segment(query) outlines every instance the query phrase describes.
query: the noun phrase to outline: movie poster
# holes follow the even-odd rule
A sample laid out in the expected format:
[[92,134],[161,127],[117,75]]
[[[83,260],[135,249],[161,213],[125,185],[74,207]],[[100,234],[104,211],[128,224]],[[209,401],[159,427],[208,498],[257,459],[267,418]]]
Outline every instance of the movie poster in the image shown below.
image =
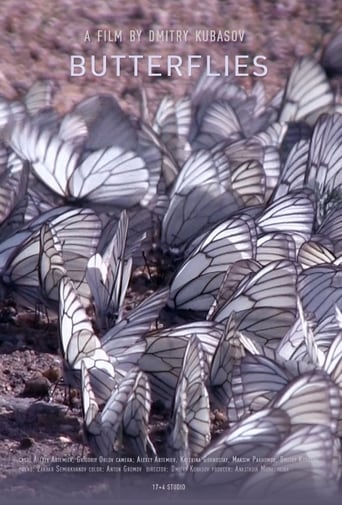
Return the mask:
[[338,1],[199,0],[122,2],[99,0],[3,0],[0,9],[0,207],[1,213],[0,236],[0,503],[72,502],[77,503],[237,503],[250,500],[280,502],[289,499],[337,501],[341,499],[341,390],[342,126],[341,76],[342,72],[342,11]]

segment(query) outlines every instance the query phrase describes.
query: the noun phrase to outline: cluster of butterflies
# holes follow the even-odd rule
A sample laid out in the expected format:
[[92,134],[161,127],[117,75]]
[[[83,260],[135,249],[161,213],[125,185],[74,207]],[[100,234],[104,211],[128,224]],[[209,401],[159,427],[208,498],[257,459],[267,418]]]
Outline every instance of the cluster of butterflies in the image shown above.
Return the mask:
[[[121,450],[143,457],[165,453],[183,462],[178,474],[194,486],[221,484],[243,497],[266,493],[338,492],[341,474],[342,392],[342,104],[324,69],[339,71],[333,48],[342,46],[340,33],[327,49],[321,63],[308,56],[296,61],[285,85],[271,101],[267,101],[261,79],[249,93],[231,79],[203,76],[190,94],[177,100],[169,96],[162,100],[152,120],[144,99],[139,119],[130,118],[111,95],[97,95],[83,100],[62,117],[52,108],[53,83],[38,80],[20,101],[0,100],[0,293],[24,307],[42,306],[57,314],[65,383],[81,391],[85,433],[92,453],[107,457]],[[127,313],[125,301],[134,270],[153,257],[160,272],[167,262],[173,274],[164,276],[164,284]],[[149,434],[151,404],[159,400],[171,412],[163,443],[157,450]],[[211,408],[225,412],[229,427],[212,440]]]

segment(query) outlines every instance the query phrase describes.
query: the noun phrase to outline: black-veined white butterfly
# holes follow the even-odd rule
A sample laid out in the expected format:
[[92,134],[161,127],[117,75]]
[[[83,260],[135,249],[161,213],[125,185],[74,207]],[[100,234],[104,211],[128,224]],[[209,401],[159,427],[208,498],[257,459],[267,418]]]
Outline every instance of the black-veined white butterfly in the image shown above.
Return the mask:
[[306,56],[298,60],[293,67],[289,76],[283,96],[281,108],[279,115],[279,121],[297,121],[302,119],[309,120],[311,116],[317,117],[318,113],[322,112],[333,103],[333,94],[327,77],[321,65],[311,57]]
[[123,442],[128,444],[132,453],[136,456],[146,457],[149,451],[156,456],[156,451],[149,437],[149,421],[151,406],[151,392],[148,377],[140,370],[136,378],[135,383],[124,407],[123,420]]
[[160,400],[164,403],[166,407],[171,407],[175,390],[182,367],[183,360],[186,348],[191,335],[195,335],[199,339],[206,354],[206,360],[210,363],[220,337],[223,330],[223,326],[212,321],[198,321],[200,322],[191,323],[152,332],[144,337],[146,348],[139,361],[140,368],[147,373],[150,381],[153,401]]
[[190,338],[185,351],[181,370],[176,388],[173,405],[172,426],[168,441],[170,448],[175,450],[177,456],[182,457],[186,457],[190,455],[196,456],[207,446],[210,441],[211,436],[210,431],[210,411],[209,398],[205,383],[208,374],[206,358],[200,342],[196,336],[192,335]]
[[46,256],[40,256],[41,245],[40,232],[42,226],[47,223],[56,236],[54,246],[62,256],[63,262],[69,276],[75,283],[76,288],[79,288],[83,300],[89,300],[89,288],[84,283],[86,265],[88,261],[88,255],[95,252],[101,230],[101,222],[94,212],[88,209],[74,209],[66,207],[54,209],[43,214],[34,220],[21,231],[8,238],[0,245],[0,256],[2,265],[1,274],[1,283],[6,292],[13,295],[19,304],[30,307],[34,307],[36,303],[45,303],[41,296],[39,278],[39,261]]
[[239,497],[247,499],[249,497],[261,497],[279,499],[280,496],[284,496],[288,499],[306,499],[310,497],[315,499],[319,496],[322,500],[335,495],[338,490],[338,484],[341,461],[340,441],[326,428],[311,423],[298,428],[285,439],[277,450],[264,460],[258,472],[249,477],[240,490]]
[[294,190],[304,188],[305,184],[305,177],[309,152],[309,140],[300,140],[294,144],[287,157],[281,172],[278,184],[272,197],[274,202],[275,201]]
[[241,282],[252,276],[260,270],[261,266],[256,260],[239,260],[228,267],[215,299],[208,312],[207,317],[208,321],[214,319],[215,315],[233,296]]
[[27,115],[34,118],[35,120],[48,111],[53,117],[54,115],[51,109],[52,99],[56,86],[53,81],[45,79],[39,79],[32,84],[32,85],[23,96],[18,99],[10,101],[0,96],[0,128],[6,127],[11,122],[21,120]]
[[46,305],[48,306],[52,303],[58,307],[59,297],[59,285],[61,278],[67,275],[67,272],[61,254],[60,255],[61,247],[57,236],[51,229],[48,224],[44,224],[41,229],[40,234],[38,268],[39,284],[42,297],[44,300]]
[[[248,145],[239,145],[234,147],[219,146],[212,150],[201,150],[192,154],[182,168],[176,180],[172,190],[170,203],[163,220],[161,241],[163,245],[173,252],[182,252],[190,242],[244,207],[259,204],[263,202],[265,190],[265,175],[260,162],[252,156],[246,159],[246,154],[242,149]],[[262,153],[262,148],[259,142],[258,151]],[[256,142],[252,146],[253,154]]]
[[167,306],[183,310],[194,310],[207,312],[211,305],[223,280],[226,270],[236,261],[244,259],[253,259],[255,255],[256,232],[254,222],[250,217],[242,216],[230,219],[217,226],[201,240],[200,244],[193,250],[178,270],[170,286],[170,298]]
[[168,290],[167,288],[154,293],[127,314],[112,328],[101,338],[101,343],[102,347],[109,357],[114,367],[117,376],[124,376],[131,367],[137,366],[146,349],[146,342],[142,337],[147,333],[158,318],[160,310],[164,306],[168,296]]
[[98,404],[106,403],[112,392],[116,384],[115,370],[107,354],[103,349],[100,341],[95,334],[90,320],[82,304],[71,280],[64,276],[60,282],[59,294],[60,298],[59,321],[59,333],[63,363],[64,379],[67,385],[80,389],[81,387],[81,367],[83,362],[87,368],[90,378],[91,386]]
[[[152,126],[162,141],[177,161],[178,165],[182,166],[190,152],[190,147],[188,143],[188,137],[191,121],[191,111],[190,98],[184,97],[178,100],[174,100],[171,96],[165,96],[160,103],[155,114]],[[172,184],[178,173],[177,167],[167,165],[163,165],[163,173],[166,183],[166,187]]]
[[301,190],[294,190],[279,198],[268,206],[263,213],[256,221],[259,233],[279,232],[283,233],[290,234],[295,241],[297,250],[303,242],[310,239],[313,229],[315,213],[315,198],[311,190],[299,189]]
[[332,342],[326,354],[324,363],[322,367],[330,376],[339,389],[341,399],[341,403],[339,421],[338,427],[339,437],[342,433],[342,358],[342,343],[341,322],[339,322],[339,331]]
[[[76,118],[81,117],[85,123],[88,133],[85,142],[85,151],[95,151],[115,147],[123,150],[127,152],[135,153],[140,159],[144,161],[144,166],[148,171],[148,184],[146,193],[140,202],[144,207],[151,205],[155,198],[160,176],[162,159],[161,152],[163,148],[158,137],[150,127],[143,121],[137,121],[130,117],[120,106],[113,96],[109,95],[100,94],[85,99],[76,105],[70,115]],[[126,204],[119,207],[130,207],[131,205]],[[126,173],[126,185],[129,180]]]
[[279,409],[264,409],[259,412],[252,414],[224,432],[207,447],[200,455],[200,461],[195,463],[188,475],[188,483],[193,486],[212,486],[211,490],[216,489],[218,485],[225,486],[230,493],[234,495],[240,488],[242,484],[259,466],[258,459],[264,458],[277,448],[290,432],[290,425],[288,415]]
[[312,241],[304,242],[300,249],[298,253],[298,261],[303,269],[305,269],[322,264],[326,264],[333,263],[338,264],[341,262],[341,258],[336,258],[334,254],[326,247],[322,244],[316,241]]
[[327,213],[321,224],[317,230],[318,236],[323,236],[324,240],[328,240],[331,245],[332,251],[336,256],[340,256],[342,253],[342,205],[336,203]]
[[340,394],[338,388],[326,372],[318,370],[304,373],[290,382],[270,403],[271,408],[281,409],[288,415],[291,421],[291,428],[312,423],[329,429],[332,435],[337,435],[338,422],[340,414],[341,403]]
[[27,111],[30,116],[34,116],[41,112],[51,108],[52,104],[52,100],[56,89],[56,83],[51,80],[47,79],[39,79],[32,84],[25,94],[23,102]]
[[[339,318],[340,311],[335,306],[336,314],[333,316],[329,316],[322,321],[321,324],[313,328],[311,323],[305,317],[300,301],[298,302],[299,311],[299,319],[301,324],[303,336],[298,335],[294,332],[292,338],[289,335],[279,347],[279,352],[286,357],[295,358],[297,364],[312,363],[315,368],[323,370],[329,374],[332,379],[339,388],[341,393],[341,380],[342,376],[340,363],[342,350],[341,339],[341,322]],[[340,412],[339,429],[341,433],[341,423],[342,415]]]
[[92,205],[98,205],[117,206],[123,208],[133,206],[141,202],[147,204],[152,199],[146,197],[150,188],[150,174],[145,161],[133,151],[126,150],[118,146],[112,146],[80,154],[79,148],[70,141],[62,139],[60,135],[35,125],[27,118],[8,127],[7,140],[12,149],[21,157],[29,161],[37,178],[66,201],[77,201]]
[[[280,157],[282,168],[281,172],[285,171],[285,179],[289,178],[289,182],[296,184],[302,180],[302,175],[300,175],[303,170],[298,168],[301,166],[300,158],[304,157],[305,148],[303,144],[303,141],[308,143],[307,148],[308,148],[310,139],[312,132],[312,127],[302,119],[301,121],[297,121],[285,123],[287,127],[286,131],[282,139],[280,147]],[[291,153],[292,162],[294,166],[291,167],[290,159],[289,159]],[[281,182],[285,182],[283,178]],[[298,144],[296,148],[296,144]]]
[[0,174],[0,236],[3,241],[9,236],[16,232],[20,227],[24,225],[24,219],[27,201],[26,194],[28,183],[28,168],[27,163],[23,162],[13,153],[8,153],[6,149],[6,154],[4,162],[5,164],[4,172]]
[[296,292],[297,274],[296,265],[292,262],[284,260],[276,262],[271,262],[252,275],[242,280],[233,296],[211,314],[212,319],[221,323],[227,321],[232,312],[235,312],[238,328],[242,331],[253,337],[258,341],[271,347],[275,347],[294,322],[296,315]]
[[[309,363],[313,361],[309,355],[307,341],[307,339],[304,333],[301,317],[298,317],[293,326],[283,338],[279,344],[277,351],[285,360],[296,360],[299,362],[305,362]],[[309,325],[310,331],[309,336],[312,331],[314,340],[318,349],[326,355],[333,341],[340,331],[342,326],[338,321],[335,313],[323,318],[319,325],[313,315],[306,313],[305,316],[306,324]]]
[[239,210],[243,203],[238,201],[235,195],[221,187],[218,182],[213,181],[208,183],[194,186],[188,186],[173,195],[162,222],[162,234],[161,239],[165,249],[169,249],[173,254],[181,255],[188,245],[200,235],[206,232]]
[[[250,136],[264,128],[268,121],[270,111],[265,110],[260,94],[260,89],[255,89],[248,95],[244,89],[231,79],[219,78],[203,74],[199,80],[191,96],[192,114],[192,122],[189,137],[192,149],[195,150],[203,146],[211,146],[223,139],[231,139],[229,140]],[[226,134],[224,137],[219,127],[221,123],[225,124],[223,130]]]
[[82,358],[81,362],[82,384],[82,401],[84,421],[84,431],[86,439],[93,453],[98,456],[108,457],[112,456],[117,448],[116,442],[122,437],[124,412],[128,401],[134,390],[140,372],[138,368],[133,368],[120,383],[117,388],[112,390],[101,412],[93,389],[91,372],[87,366],[86,362]]
[[132,265],[132,258],[127,258],[125,253],[128,228],[128,218],[126,212],[122,211],[118,224],[116,232],[111,240],[102,256],[98,253],[90,257],[89,261],[87,265],[86,276],[94,300],[97,328],[103,333],[114,325],[116,320],[120,315],[131,275]]
[[239,337],[240,335],[237,331],[234,313],[232,313],[227,321],[213,356],[210,367],[209,382],[209,391],[212,401],[217,405],[226,409],[232,397],[231,373],[235,362],[241,359],[245,354],[245,349]]
[[305,312],[313,313],[318,323],[330,315],[334,315],[335,311],[335,304],[341,311],[342,307],[342,267],[334,264],[322,264],[317,266],[313,266],[303,271],[298,278],[298,293],[303,305]]
[[330,205],[334,205],[334,200],[338,200],[338,197],[341,192],[342,178],[341,174],[342,162],[341,156],[342,146],[342,114],[335,113],[332,115],[325,114],[320,116],[314,128],[310,143],[309,154],[305,179],[306,184],[317,191],[320,202],[318,209],[318,222],[319,224]]
[[[264,347],[252,353],[248,352],[238,360],[234,359],[232,369],[230,374],[231,382],[231,397],[227,407],[227,414],[231,423],[235,422],[249,414],[267,407],[272,399],[293,379],[299,376],[303,373],[314,370],[314,366],[303,362],[299,362],[292,360],[287,361],[281,358],[273,349],[269,349]],[[241,343],[246,344],[245,337],[240,337]]]
[[151,328],[158,318],[160,311],[167,301],[169,292],[168,288],[156,291],[135,307],[124,315],[122,319],[118,322],[109,330],[105,334],[101,339],[101,344],[111,358],[115,358],[142,338]]

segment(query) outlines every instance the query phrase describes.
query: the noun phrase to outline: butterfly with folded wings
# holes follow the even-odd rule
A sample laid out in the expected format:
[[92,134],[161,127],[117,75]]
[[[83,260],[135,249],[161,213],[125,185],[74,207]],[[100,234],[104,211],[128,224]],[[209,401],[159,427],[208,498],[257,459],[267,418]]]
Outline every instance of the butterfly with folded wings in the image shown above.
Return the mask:
[[59,300],[60,305],[59,314],[59,332],[60,346],[63,359],[63,376],[66,384],[77,389],[81,389],[81,373],[82,361],[86,366],[88,371],[93,392],[97,403],[100,404],[106,403],[117,383],[115,371],[109,357],[102,347],[101,342],[94,332],[92,324],[81,302],[78,294],[72,282],[67,276],[61,278],[59,286]]
[[[67,207],[61,207],[47,212],[32,221],[18,232],[1,243],[0,250],[1,271],[0,276],[2,288],[7,296],[12,295],[18,303],[26,307],[33,307],[37,304],[43,304],[54,311],[58,309],[58,278],[53,282],[49,272],[50,268],[56,274],[56,269],[60,269],[63,263],[65,269],[79,290],[85,306],[90,304],[90,292],[88,286],[85,282],[85,271],[88,260],[88,255],[95,252],[101,230],[101,221],[91,209],[78,209]],[[46,285],[47,278],[50,285]]]
[[125,253],[128,227],[128,219],[125,211],[122,211],[119,221],[116,232],[104,252],[103,257],[98,253],[90,257],[87,266],[86,277],[92,293],[94,302],[96,318],[96,323],[99,331],[104,332],[113,326],[120,314],[130,278],[132,269],[132,258],[127,258]]
[[223,222],[214,228],[211,232],[206,234],[197,246],[191,245],[187,248],[190,252],[185,261],[178,269],[171,283],[170,290],[170,298],[167,306],[181,310],[193,310],[206,313],[214,300],[228,267],[240,259],[254,259],[256,251],[255,245],[256,239],[256,230],[254,222],[249,216],[242,215]]
[[[269,404],[258,412],[249,415],[226,430],[201,453],[199,459],[188,474],[187,482],[192,486],[208,486],[212,489],[220,485],[233,496],[241,492],[241,496],[262,481],[260,464],[269,467],[270,471],[276,471],[280,457],[293,456],[293,460],[289,464],[289,471],[285,480],[291,490],[297,491],[298,476],[303,472],[309,480],[319,484],[329,486],[327,490],[330,495],[336,491],[340,474],[341,448],[337,433],[338,420],[341,404],[338,388],[325,372],[314,370],[292,380],[286,387],[281,390]],[[297,467],[300,472],[295,472],[298,455],[305,457],[306,463]],[[312,467],[310,459],[318,454],[326,457],[323,459],[319,458]],[[298,446],[298,442],[302,436],[303,446]],[[306,437],[313,433],[317,436],[308,438],[308,443]],[[330,477],[327,482],[322,481],[326,476]],[[268,492],[263,482],[263,491]],[[281,486],[282,478],[276,485]],[[325,439],[325,443],[319,442]]]
[[4,135],[7,143],[21,158],[30,162],[35,177],[40,181],[54,194],[60,196],[66,203],[77,201],[79,205],[94,206],[114,206],[126,209],[140,203],[143,207],[150,205],[156,196],[156,190],[160,175],[161,154],[147,127],[138,129],[122,110],[113,97],[105,95],[99,95],[85,100],[79,104],[61,120],[52,125],[40,125],[28,116],[21,119],[9,121],[6,126]]
[[114,455],[114,452],[118,452],[120,440],[129,444],[134,455],[146,458],[148,446],[152,454],[157,454],[148,435],[148,423],[151,405],[149,387],[147,377],[136,367],[130,370],[117,387],[113,389],[102,409],[100,409],[92,387],[91,375],[84,359],[81,363],[82,401],[84,420],[83,428],[86,440],[93,453],[97,456],[109,457]]
[[198,454],[207,446],[210,441],[211,436],[210,429],[210,413],[209,396],[205,384],[208,373],[206,359],[200,340],[193,334],[190,338],[185,351],[181,370],[175,392],[172,410],[171,430],[168,439],[168,445],[171,453],[178,456],[182,462],[184,458],[189,458]]
[[209,312],[209,319],[219,322],[225,323],[234,311],[239,330],[254,338],[262,344],[274,348],[292,325],[296,316],[296,308],[297,300],[296,296],[297,270],[296,264],[288,260],[272,261],[263,267],[257,267],[256,272],[251,273],[242,279],[232,296],[226,300],[223,293],[223,302],[218,299],[215,303],[215,308]]
[[166,408],[171,408],[173,403],[174,393],[182,368],[185,352],[190,338],[194,334],[200,342],[204,351],[206,357],[206,361],[210,363],[223,330],[223,325],[217,323],[213,321],[197,321],[199,322],[189,323],[150,332],[144,336],[145,348],[139,360],[139,366],[148,376],[150,381],[153,401],[162,401]]

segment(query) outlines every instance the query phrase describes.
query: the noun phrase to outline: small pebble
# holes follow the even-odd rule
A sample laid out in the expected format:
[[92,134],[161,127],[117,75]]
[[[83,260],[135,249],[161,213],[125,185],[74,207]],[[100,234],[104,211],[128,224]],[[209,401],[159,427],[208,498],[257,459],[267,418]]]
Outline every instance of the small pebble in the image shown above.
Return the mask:
[[61,372],[60,368],[54,367],[49,367],[48,369],[42,372],[42,375],[48,379],[51,383],[55,383],[59,380],[61,376]]
[[34,440],[30,437],[26,437],[22,439],[21,439],[19,447],[19,449],[28,449],[33,446],[34,442]]
[[218,422],[225,422],[227,421],[227,417],[223,412],[216,410],[215,412],[214,410],[215,418]]
[[31,397],[40,398],[48,396],[51,384],[47,377],[39,376],[34,378],[27,381],[22,395],[25,397]]

